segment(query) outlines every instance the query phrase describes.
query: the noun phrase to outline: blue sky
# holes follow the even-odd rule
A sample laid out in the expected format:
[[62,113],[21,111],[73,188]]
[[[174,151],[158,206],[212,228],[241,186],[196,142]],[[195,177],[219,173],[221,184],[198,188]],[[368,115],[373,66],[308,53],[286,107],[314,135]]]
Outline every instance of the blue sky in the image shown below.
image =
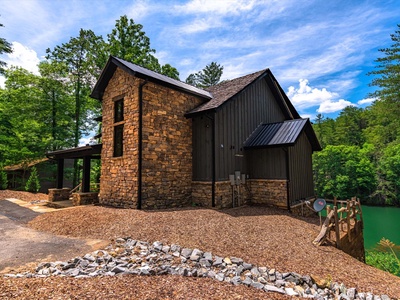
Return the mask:
[[178,69],[182,81],[190,74],[202,69],[213,60],[224,66],[223,79],[230,79],[266,68],[271,70],[301,115],[313,119],[318,112],[328,117],[335,117],[341,109],[348,105],[364,107],[372,103],[367,94],[375,89],[368,86],[372,78],[365,74],[375,66],[374,60],[381,55],[377,49],[391,46],[390,36],[398,27],[400,11],[400,1],[365,0],[306,0],[191,0],[185,1],[98,0],[0,0],[0,21],[5,27],[0,28],[0,36],[13,43],[14,53],[10,55],[2,55],[1,59],[12,65],[20,66],[37,73],[37,63],[44,57],[46,48],[53,48],[78,35],[80,28],[92,30],[105,38],[122,14],[143,25],[160,62],[170,64]]

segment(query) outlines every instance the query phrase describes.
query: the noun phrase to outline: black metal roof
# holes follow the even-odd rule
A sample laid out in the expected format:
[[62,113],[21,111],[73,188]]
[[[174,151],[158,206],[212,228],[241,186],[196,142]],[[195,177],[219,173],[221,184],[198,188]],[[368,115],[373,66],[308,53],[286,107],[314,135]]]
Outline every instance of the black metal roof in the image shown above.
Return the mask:
[[312,129],[309,119],[296,119],[277,123],[261,124],[251,135],[244,143],[244,148],[247,149],[262,148],[282,146],[293,146],[296,142],[302,131],[305,130],[314,151],[318,151],[322,149],[321,148],[313,130]]
[[46,157],[54,159],[73,158],[82,158],[86,156],[90,156],[94,157],[96,156],[100,156],[102,147],[102,144],[97,144],[93,145],[89,145],[73,148],[61,150],[54,151],[46,153]]
[[158,73],[145,68],[126,61],[112,56],[110,56],[108,61],[101,74],[90,96],[96,99],[101,100],[105,89],[109,81],[112,77],[117,67],[119,67],[130,74],[140,78],[144,79],[166,86],[198,96],[206,99],[210,99],[213,97],[209,92],[190,85],[180,81]]

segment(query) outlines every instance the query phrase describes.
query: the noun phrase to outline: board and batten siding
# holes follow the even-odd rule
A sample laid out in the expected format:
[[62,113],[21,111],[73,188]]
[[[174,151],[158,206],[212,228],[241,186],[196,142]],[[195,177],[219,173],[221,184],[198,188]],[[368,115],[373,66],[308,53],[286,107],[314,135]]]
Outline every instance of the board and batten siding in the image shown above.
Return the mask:
[[261,123],[265,123],[280,122],[286,120],[265,79],[261,78],[249,86],[243,91],[234,97],[235,98],[223,105],[216,113],[216,181],[223,181],[229,179],[229,174],[233,174],[236,170],[242,173],[249,174],[250,170],[247,167],[245,152],[242,146],[246,140]]
[[290,177],[289,190],[289,194],[290,202],[292,203],[297,200],[305,198],[311,197],[315,194],[314,189],[313,181],[312,162],[312,148],[308,140],[306,133],[303,131],[297,141],[295,145],[289,148],[289,159],[290,163],[289,167]]
[[192,143],[193,147],[192,154],[193,160],[192,179],[195,181],[211,181],[212,175],[212,120],[205,115],[201,115],[203,116],[196,117],[192,119],[192,126],[193,130],[192,135]]
[[287,179],[286,170],[286,154],[284,149],[279,147],[274,148],[256,149],[246,150],[246,154],[248,165],[248,173],[251,179],[269,179],[273,180],[280,179],[284,180]]

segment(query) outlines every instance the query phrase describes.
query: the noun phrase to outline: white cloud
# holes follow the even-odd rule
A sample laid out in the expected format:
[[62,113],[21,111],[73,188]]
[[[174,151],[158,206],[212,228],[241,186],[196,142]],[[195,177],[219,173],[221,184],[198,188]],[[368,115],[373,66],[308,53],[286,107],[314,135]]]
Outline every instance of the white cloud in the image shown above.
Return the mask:
[[239,14],[240,12],[249,11],[253,9],[256,4],[256,0],[226,0],[222,1],[210,0],[193,0],[183,5],[175,5],[175,11],[182,13],[198,14],[201,13],[213,13],[222,15],[231,14]]
[[357,103],[360,105],[368,104],[366,105],[368,105],[377,100],[377,98],[366,98],[361,100],[360,99]]
[[295,107],[301,110],[307,109],[318,106],[317,112],[322,113],[330,113],[335,112],[341,110],[345,107],[351,105],[355,105],[347,100],[341,99],[338,93],[329,91],[325,88],[320,89],[311,87],[307,79],[299,79],[299,87],[290,86],[287,93],[288,96],[291,100]]
[[322,102],[317,110],[318,113],[331,113],[339,111],[343,109],[348,106],[355,106],[354,104],[349,101],[342,99],[341,99],[337,101],[332,101],[330,100]]
[[27,47],[18,42],[12,42],[13,53],[7,54],[7,59],[4,59],[8,66],[9,67],[14,66],[21,67],[35,74],[39,74],[38,65],[40,61],[37,54],[34,50]]
[[[2,60],[7,63],[7,68],[10,68],[12,66],[21,67],[33,73],[38,75],[39,73],[38,65],[40,61],[36,52],[33,50],[17,42],[12,42],[13,53],[3,55]],[[5,77],[0,75],[0,88],[5,88]]]
[[194,20],[193,22],[187,23],[180,27],[180,32],[188,34],[203,32],[213,28],[217,28],[222,26],[222,24],[218,18],[215,18],[209,17],[207,18],[199,18]]

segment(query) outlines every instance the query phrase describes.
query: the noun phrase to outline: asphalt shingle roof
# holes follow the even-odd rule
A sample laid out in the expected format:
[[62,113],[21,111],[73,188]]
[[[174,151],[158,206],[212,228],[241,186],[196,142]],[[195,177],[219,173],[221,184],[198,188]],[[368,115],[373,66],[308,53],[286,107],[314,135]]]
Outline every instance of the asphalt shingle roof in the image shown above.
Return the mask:
[[208,88],[205,90],[212,94],[213,98],[207,102],[194,109],[186,114],[189,115],[213,109],[217,108],[241,91],[269,69],[265,69],[254,73],[227,81],[224,81],[214,86]]

